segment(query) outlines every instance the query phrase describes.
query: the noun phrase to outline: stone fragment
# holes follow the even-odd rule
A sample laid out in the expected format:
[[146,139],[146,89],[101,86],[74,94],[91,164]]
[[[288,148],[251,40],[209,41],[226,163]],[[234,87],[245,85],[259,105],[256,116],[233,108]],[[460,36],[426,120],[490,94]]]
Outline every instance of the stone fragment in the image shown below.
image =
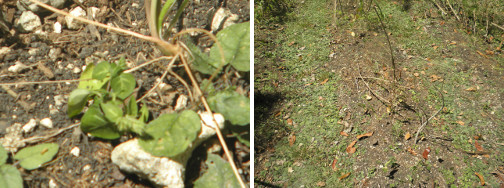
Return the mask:
[[79,147],[75,147],[71,149],[70,154],[74,155],[75,157],[79,157],[80,155],[80,151]]
[[41,125],[47,128],[51,128],[49,129],[53,128],[53,123],[51,119],[49,118],[43,118],[45,119],[40,120],[40,125]]
[[[70,29],[78,29],[82,27],[83,23],[78,21],[71,17],[67,16],[66,15],[65,19],[67,26]],[[70,14],[76,17],[81,17],[85,18],[86,16],[87,15],[85,10],[84,10],[79,6],[77,6],[69,12]]]
[[220,30],[229,26],[236,23],[238,21],[239,17],[237,14],[233,14],[229,9],[225,8],[219,8],[216,12],[212,20],[211,30],[215,33]]
[[26,33],[34,31],[36,28],[42,25],[41,22],[40,18],[37,15],[30,11],[24,11],[20,17],[18,22],[17,25],[21,32],[25,32]]
[[30,133],[37,125],[37,124],[36,120],[32,118],[31,120],[30,118],[30,121],[22,127],[24,133]]
[[58,33],[58,34],[62,32],[62,26],[59,22],[55,22],[53,26],[53,29],[54,33]]
[[27,66],[20,62],[21,61],[17,61],[16,60],[15,65],[9,67],[8,70],[9,72],[18,73],[19,73],[27,69],[29,69],[29,66]]

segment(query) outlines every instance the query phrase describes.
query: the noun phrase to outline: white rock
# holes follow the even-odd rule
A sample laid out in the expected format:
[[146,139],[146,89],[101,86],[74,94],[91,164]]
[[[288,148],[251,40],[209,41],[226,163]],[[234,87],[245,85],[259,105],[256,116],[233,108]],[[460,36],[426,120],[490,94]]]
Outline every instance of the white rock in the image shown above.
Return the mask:
[[100,11],[100,9],[96,7],[88,7],[87,12],[88,10],[88,14],[90,14],[92,19],[95,20],[97,16]]
[[176,102],[176,104],[174,110],[176,111],[184,109],[187,105],[188,97],[182,94],[182,95],[179,96]]
[[61,48],[51,48],[48,54],[49,58],[51,58],[51,60],[56,60],[59,56],[61,53]]
[[[113,163],[119,166],[119,168],[127,172],[134,173],[144,178],[147,178],[159,186],[176,187],[174,188],[184,187],[184,181],[185,167],[187,162],[190,157],[193,150],[195,148],[202,142],[215,134],[215,129],[209,127],[203,124],[203,121],[201,131],[197,138],[193,143],[185,152],[171,158],[154,156],[149,153],[144,151],[138,144],[138,139],[133,139],[125,142],[119,145],[112,151],[111,158]],[[221,129],[224,127],[224,120],[221,114],[213,114]],[[211,115],[207,113],[201,113],[200,116],[204,119],[205,123],[216,126],[212,121],[207,123],[207,120],[211,119]]]
[[28,120],[30,121],[22,127],[24,133],[30,133],[37,125],[37,124],[36,120],[32,118],[33,119]]
[[79,147],[75,147],[71,149],[70,153],[76,157],[79,157],[80,155],[80,148]]
[[30,67],[25,65],[19,61],[17,61],[16,60],[15,65],[9,67],[8,70],[10,72],[18,73],[23,71],[29,68]]
[[85,165],[82,169],[83,171],[87,171],[87,170],[91,169],[91,165],[89,164]]
[[53,128],[53,123],[51,119],[49,118],[45,118],[41,120],[40,121],[40,125],[41,125],[47,128]]
[[[19,10],[25,11],[26,9],[24,5],[23,7],[23,3],[25,6],[26,4],[28,9],[36,13],[39,13],[48,12],[50,11],[37,5],[33,3],[28,0],[18,0],[17,2],[17,6]],[[65,4],[65,0],[39,0],[39,1],[52,6],[59,9],[63,8],[64,2]]]
[[29,32],[34,31],[37,27],[41,26],[41,21],[39,17],[37,15],[30,11],[24,11],[21,16],[17,24],[21,32]]
[[[83,23],[78,21],[71,17],[67,16],[66,15],[65,20],[67,24],[67,27],[70,29],[79,29],[81,26],[82,28]],[[70,11],[70,15],[76,16],[77,17],[81,17],[85,18],[87,14],[86,13],[80,6],[78,6],[76,7]]]
[[55,115],[55,114],[59,113],[59,111],[54,105],[50,104],[49,105],[49,111],[51,115]]
[[37,48],[32,48],[28,50],[28,54],[32,56],[36,55],[39,49]]
[[218,31],[224,28],[236,23],[237,20],[238,22],[239,17],[238,15],[231,13],[231,11],[229,9],[225,8],[219,8],[216,12],[213,18],[211,28],[212,32],[216,33]]
[[8,47],[1,47],[0,50],[0,56],[5,55],[11,52],[11,49]]
[[75,66],[73,64],[69,63],[66,67],[68,69],[73,69]]
[[58,188],[58,186],[54,180],[52,179],[50,179],[49,184],[49,188]]
[[79,67],[75,67],[73,70],[73,73],[77,74],[81,72],[81,69]]
[[55,105],[57,106],[61,106],[64,102],[65,104],[65,99],[63,95],[55,95],[54,97]]
[[53,26],[54,33],[61,33],[62,31],[62,26],[59,22],[55,22]]

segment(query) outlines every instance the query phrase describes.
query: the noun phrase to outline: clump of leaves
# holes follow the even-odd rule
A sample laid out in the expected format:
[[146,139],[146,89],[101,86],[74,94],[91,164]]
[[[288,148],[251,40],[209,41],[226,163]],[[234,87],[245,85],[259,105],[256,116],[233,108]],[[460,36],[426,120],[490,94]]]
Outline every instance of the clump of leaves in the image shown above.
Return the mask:
[[118,139],[123,132],[133,132],[140,135],[144,135],[144,128],[149,116],[147,107],[144,104],[141,109],[138,109],[137,102],[133,94],[136,86],[135,77],[131,74],[122,72],[127,68],[123,57],[116,63],[102,62],[96,65],[90,63],[86,68],[86,70],[82,72],[78,88],[71,92],[68,102],[68,112],[69,117],[74,117],[82,112],[88,102],[93,101],[84,114],[81,120],[81,129],[86,132],[96,137],[107,139]]
[[20,173],[14,166],[6,164],[8,157],[7,151],[1,146],[0,147],[0,187],[3,187],[22,188],[23,186],[22,178]]

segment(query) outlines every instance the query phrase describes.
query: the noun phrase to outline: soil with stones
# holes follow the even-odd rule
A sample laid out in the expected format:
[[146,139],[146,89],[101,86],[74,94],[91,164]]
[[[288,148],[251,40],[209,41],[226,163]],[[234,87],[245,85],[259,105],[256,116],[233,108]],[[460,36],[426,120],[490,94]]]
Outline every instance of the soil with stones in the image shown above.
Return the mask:
[[[16,25],[22,13],[16,6],[16,1],[6,0],[0,2],[0,10],[3,14],[3,23],[8,29],[0,29],[0,45],[3,51],[0,55],[0,83],[16,83],[36,81],[57,81],[78,79],[85,64],[103,61],[113,62],[124,56],[128,66],[132,67],[161,56],[160,52],[151,43],[105,30],[91,25],[83,25],[76,29],[67,29],[63,16],[46,12],[38,14],[42,25],[30,32],[22,32]],[[123,136],[120,140],[110,141],[89,137],[81,132],[79,127],[74,127],[54,136],[49,136],[31,145],[48,142],[59,143],[60,149],[54,159],[36,170],[28,171],[16,166],[20,170],[26,187],[48,187],[51,183],[62,187],[151,187],[152,184],[133,175],[124,173],[111,162],[110,155],[113,148],[131,136]],[[24,138],[35,136],[46,136],[77,123],[79,119],[71,119],[66,115],[68,94],[77,87],[77,82],[72,81],[49,84],[20,84],[1,87],[0,92],[0,137],[4,137],[7,128],[16,123],[24,125],[31,119],[38,121],[45,118],[51,119],[54,127],[50,128],[39,125],[33,131],[23,134]],[[79,6],[86,10],[96,6],[99,10],[96,21],[147,35],[149,34],[143,0],[110,1],[93,0],[84,2],[76,1],[67,1],[62,8],[67,11]],[[229,8],[232,13],[239,15],[239,22],[249,22],[249,1],[230,0],[226,1],[211,0],[213,1],[192,1],[185,11],[177,29],[198,28],[209,29],[216,10],[221,7]],[[173,107],[178,96],[187,94],[182,84],[171,75],[162,80],[171,87],[163,93],[159,93],[159,97],[147,97],[146,102],[153,117],[157,117],[163,110],[170,111]],[[155,80],[162,75],[166,61],[133,72],[140,89],[139,95],[143,94],[155,84]],[[234,155],[245,181],[249,182],[249,148],[232,136],[226,140]],[[205,148],[213,144],[202,144],[194,153],[186,171],[186,185],[189,186],[204,172]],[[16,62],[28,66],[17,72],[8,71]],[[63,25],[61,33],[54,33],[56,21]],[[248,91],[248,78],[237,82]],[[80,148],[78,156],[69,153],[74,148]],[[202,36],[195,36],[195,42],[199,39],[208,40]],[[218,142],[216,138],[212,138],[208,143]],[[183,70],[174,70],[179,74],[183,74]],[[199,46],[208,47],[208,43]]]

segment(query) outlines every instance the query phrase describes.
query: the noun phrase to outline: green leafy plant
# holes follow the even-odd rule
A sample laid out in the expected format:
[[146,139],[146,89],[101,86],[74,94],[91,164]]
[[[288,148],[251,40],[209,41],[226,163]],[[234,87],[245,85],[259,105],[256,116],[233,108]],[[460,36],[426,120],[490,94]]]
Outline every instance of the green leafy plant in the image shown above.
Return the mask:
[[81,129],[85,132],[97,137],[107,139],[117,139],[124,132],[132,132],[141,135],[145,134],[143,130],[148,118],[148,111],[146,105],[143,105],[139,112],[136,100],[133,96],[136,84],[136,80],[132,74],[122,72],[126,69],[125,59],[121,58],[117,63],[102,62],[96,65],[90,63],[84,72],[82,72],[78,88],[71,92],[68,101],[68,112],[69,117],[74,117],[79,114],[90,100],[93,101],[82,117],[81,122]]

